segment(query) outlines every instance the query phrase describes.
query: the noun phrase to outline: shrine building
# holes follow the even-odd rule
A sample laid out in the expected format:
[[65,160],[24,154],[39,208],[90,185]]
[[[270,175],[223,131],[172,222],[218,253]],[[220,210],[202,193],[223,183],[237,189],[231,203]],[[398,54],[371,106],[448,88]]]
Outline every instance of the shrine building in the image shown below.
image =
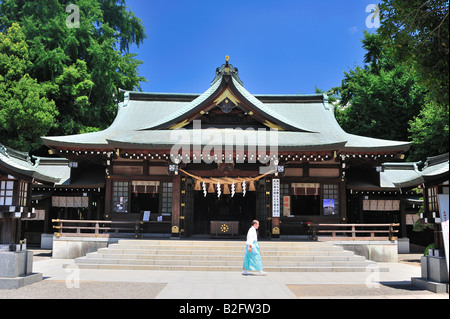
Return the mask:
[[[244,235],[253,219],[260,220],[260,237],[277,238],[284,235],[305,235],[308,223],[328,223],[337,224],[358,221],[364,198],[354,195],[363,193],[383,199],[383,211],[401,213],[398,189],[394,187],[383,189],[379,181],[380,173],[376,168],[387,162],[394,162],[402,159],[411,146],[409,142],[385,140],[348,134],[339,125],[334,116],[334,108],[325,94],[300,95],[252,94],[245,89],[237,68],[230,64],[227,56],[226,63],[216,70],[214,79],[203,94],[124,92],[124,101],[119,104],[116,118],[109,128],[98,132],[70,136],[46,137],[42,139],[52,154],[59,154],[82,171],[98,167],[104,177],[102,186],[97,181],[91,189],[103,194],[96,197],[102,216],[98,216],[98,209],[93,210],[93,215],[108,220],[145,220],[145,232],[174,238],[225,233]],[[380,216],[374,213],[369,222],[377,222]],[[393,219],[382,222],[395,222],[398,216]]]

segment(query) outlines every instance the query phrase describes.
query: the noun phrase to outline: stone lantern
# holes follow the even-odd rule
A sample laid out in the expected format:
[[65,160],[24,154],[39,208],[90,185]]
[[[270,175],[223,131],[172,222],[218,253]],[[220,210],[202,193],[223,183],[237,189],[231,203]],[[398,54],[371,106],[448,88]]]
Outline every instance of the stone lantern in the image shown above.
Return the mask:
[[47,176],[39,172],[38,165],[39,167],[38,159],[29,157],[27,154],[8,148],[0,144],[0,289],[12,289],[21,287],[42,280],[42,274],[35,274],[32,272],[33,260],[33,253],[26,249],[26,242],[20,238],[21,232],[21,218],[34,218],[31,206],[31,198],[32,184],[37,182],[53,186],[57,180],[53,177]]

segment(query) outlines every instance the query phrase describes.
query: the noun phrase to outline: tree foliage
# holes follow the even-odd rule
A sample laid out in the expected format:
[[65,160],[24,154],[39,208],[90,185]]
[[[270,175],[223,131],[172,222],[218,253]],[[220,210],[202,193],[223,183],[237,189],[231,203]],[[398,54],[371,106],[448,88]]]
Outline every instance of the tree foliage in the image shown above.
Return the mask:
[[13,24],[12,26],[0,34],[0,136],[3,138],[1,142],[11,147],[21,150],[37,149],[40,145],[40,136],[45,135],[54,124],[55,118],[58,113],[54,102],[50,100],[46,97],[51,89],[51,86],[44,83],[40,84],[37,80],[31,77],[27,72],[31,65],[29,48],[25,40],[25,36],[18,24]]
[[384,139],[407,141],[409,136],[408,129],[408,122],[418,115],[424,102],[425,90],[417,84],[417,78],[415,73],[402,65],[394,63],[388,50],[384,49],[379,35],[366,33],[362,42],[366,51],[364,67],[358,67],[345,73],[340,87],[334,88],[335,93],[339,95],[340,101],[336,114],[337,119],[344,130],[350,133]]
[[382,0],[380,6],[381,26],[376,33],[365,33],[362,42],[366,52],[365,65],[345,72],[341,85],[334,89],[341,101],[336,113],[336,117],[344,129],[351,133],[381,138],[413,141],[408,160],[413,161],[424,160],[428,157],[448,152],[449,132],[449,94],[448,70],[449,47],[448,18],[449,6],[448,1],[438,0]]
[[406,64],[417,71],[422,85],[428,89],[433,100],[439,104],[448,106],[449,96],[449,4],[448,0],[383,0],[380,5],[381,25],[379,33],[387,45],[392,49],[393,57],[397,62]]
[[413,144],[410,158],[415,161],[420,160],[424,161],[428,157],[445,153],[449,151],[449,109],[438,104],[432,100],[426,102],[419,115],[410,122],[410,133]]
[[[138,74],[138,66],[143,63],[136,59],[136,54],[130,54],[129,49],[132,44],[141,44],[146,37],[142,21],[129,11],[124,0],[46,0],[36,1],[14,0],[2,0],[0,4],[0,30],[6,30],[15,23],[21,26],[28,52],[28,64],[19,66],[25,68],[31,79],[46,87],[45,96],[48,100],[53,100],[58,110],[56,121],[48,126],[50,135],[66,135],[98,130],[108,127],[114,119],[117,110],[118,88],[133,90],[140,90],[140,82],[146,80]],[[75,4],[79,10],[79,27],[69,27],[66,22],[72,13],[65,11],[69,4]]]

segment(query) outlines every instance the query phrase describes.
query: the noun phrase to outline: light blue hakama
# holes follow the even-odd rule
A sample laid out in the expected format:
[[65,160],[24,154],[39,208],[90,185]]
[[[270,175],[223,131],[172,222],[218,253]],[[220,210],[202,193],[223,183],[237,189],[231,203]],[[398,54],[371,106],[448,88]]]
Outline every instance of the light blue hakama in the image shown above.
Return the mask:
[[253,244],[252,250],[249,254],[248,249],[249,244],[246,247],[245,256],[244,260],[243,265],[244,270],[249,271],[261,271],[263,270],[263,266],[261,256],[259,249],[258,243],[255,241]]

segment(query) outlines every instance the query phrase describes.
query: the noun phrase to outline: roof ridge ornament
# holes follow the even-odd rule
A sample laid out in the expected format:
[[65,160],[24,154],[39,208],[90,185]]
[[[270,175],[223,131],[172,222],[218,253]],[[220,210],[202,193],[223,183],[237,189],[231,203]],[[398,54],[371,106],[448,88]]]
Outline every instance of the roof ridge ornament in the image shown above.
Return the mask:
[[235,68],[233,65],[229,64],[229,57],[228,54],[225,58],[227,62],[220,67],[216,69],[216,74],[214,79],[211,83],[211,87],[213,85],[220,79],[225,75],[231,75],[239,84],[243,86],[243,83],[239,77],[238,68]]
[[8,149],[4,145],[0,144],[0,153],[9,158],[10,157],[8,153]]

